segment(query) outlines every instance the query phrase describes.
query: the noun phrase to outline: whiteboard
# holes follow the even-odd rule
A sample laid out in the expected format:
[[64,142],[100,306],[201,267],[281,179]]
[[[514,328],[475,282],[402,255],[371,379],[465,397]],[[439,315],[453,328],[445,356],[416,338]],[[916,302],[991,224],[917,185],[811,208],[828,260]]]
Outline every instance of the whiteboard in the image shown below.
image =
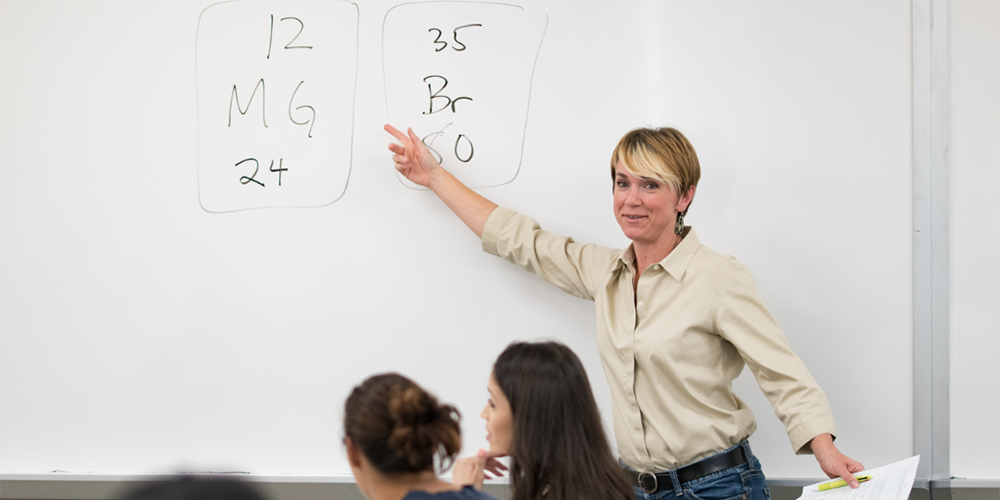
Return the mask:
[[[570,345],[584,361],[610,433],[609,397],[595,348],[593,307],[481,252],[479,241],[430,193],[404,184],[393,170],[382,125],[437,127],[393,106],[398,77],[382,63],[387,51],[409,48],[385,32],[407,8],[436,6],[383,1],[329,2],[319,7],[327,21],[304,19],[305,30],[321,25],[345,31],[294,42],[319,47],[326,36],[341,40],[336,63],[317,72],[310,62],[295,62],[272,74],[220,62],[213,68],[227,84],[210,105],[228,105],[235,84],[242,100],[261,78],[268,79],[269,131],[300,135],[275,141],[247,135],[232,142],[261,152],[235,152],[225,168],[229,192],[207,193],[207,149],[222,143],[206,135],[200,50],[237,25],[221,21],[200,32],[213,9],[248,9],[256,37],[290,27],[302,2],[121,1],[91,2],[4,1],[0,11],[0,473],[242,471],[258,474],[350,474],[341,443],[342,404],[350,389],[370,374],[390,370],[405,373],[463,412],[464,454],[485,446],[484,424],[479,417],[492,360],[511,340],[558,339]],[[476,132],[475,153],[496,176],[471,180],[493,201],[531,215],[549,230],[618,248],[627,244],[612,216],[608,161],[620,135],[638,126],[675,126],[686,134],[699,153],[704,173],[688,219],[706,245],[745,262],[790,341],[830,397],[842,451],[866,464],[889,463],[912,453],[911,156],[910,13],[909,2],[777,1],[528,1],[445,5],[480,13],[477,20],[419,27],[431,49],[436,27],[447,41],[473,41],[479,28],[454,29],[500,17],[498,5],[515,5],[509,24],[526,33],[506,63],[516,88],[485,83],[463,89],[458,76],[449,79],[448,95],[459,112],[494,95],[506,99],[505,136],[494,137],[510,157],[492,156]],[[745,372],[736,389],[754,410],[759,428],[750,441],[770,478],[816,478],[821,474],[812,457],[796,457],[765,399]],[[256,158],[273,196],[251,198],[238,188],[258,188],[237,160]],[[464,127],[497,125],[487,116],[455,116],[441,143],[453,144]],[[328,177],[307,175],[301,161],[270,162],[299,153],[327,159]],[[241,120],[259,119],[243,100]],[[298,194],[284,194],[294,181],[307,183]],[[307,49],[281,49],[282,55],[303,57]],[[427,67],[427,76],[454,69]]]

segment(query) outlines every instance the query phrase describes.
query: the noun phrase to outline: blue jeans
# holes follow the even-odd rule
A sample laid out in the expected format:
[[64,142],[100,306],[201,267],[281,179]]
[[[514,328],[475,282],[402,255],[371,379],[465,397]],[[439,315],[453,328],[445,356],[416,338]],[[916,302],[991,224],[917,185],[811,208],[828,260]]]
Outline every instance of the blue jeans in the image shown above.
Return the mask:
[[684,483],[679,483],[675,470],[667,471],[673,484],[673,489],[649,494],[643,491],[641,487],[633,484],[633,489],[638,500],[770,500],[769,491],[758,459],[753,455],[747,442],[744,441],[736,446],[743,446],[745,453],[749,460],[742,464]]

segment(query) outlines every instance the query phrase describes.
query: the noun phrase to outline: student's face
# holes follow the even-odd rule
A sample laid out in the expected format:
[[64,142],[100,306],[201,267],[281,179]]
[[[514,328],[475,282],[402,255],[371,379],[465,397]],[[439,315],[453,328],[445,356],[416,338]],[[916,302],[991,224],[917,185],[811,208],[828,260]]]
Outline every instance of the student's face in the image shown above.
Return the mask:
[[486,420],[487,438],[490,445],[490,451],[498,453],[508,453],[512,437],[512,413],[508,399],[496,382],[494,375],[491,373],[488,384],[489,399],[480,416]]

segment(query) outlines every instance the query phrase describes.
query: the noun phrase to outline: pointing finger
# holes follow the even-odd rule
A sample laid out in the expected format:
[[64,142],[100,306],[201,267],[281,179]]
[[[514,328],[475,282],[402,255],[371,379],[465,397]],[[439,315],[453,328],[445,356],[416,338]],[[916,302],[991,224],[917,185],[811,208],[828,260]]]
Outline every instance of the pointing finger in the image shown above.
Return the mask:
[[384,125],[384,129],[392,135],[402,143],[406,143],[407,139],[407,135],[403,133],[394,127],[388,124]]

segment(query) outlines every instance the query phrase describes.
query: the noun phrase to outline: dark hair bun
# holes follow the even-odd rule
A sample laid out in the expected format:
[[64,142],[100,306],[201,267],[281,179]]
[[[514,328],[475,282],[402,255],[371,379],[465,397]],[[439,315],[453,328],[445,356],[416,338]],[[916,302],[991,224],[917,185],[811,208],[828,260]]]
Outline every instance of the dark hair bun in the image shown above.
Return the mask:
[[435,455],[439,455],[443,470],[449,466],[461,447],[458,411],[452,405],[443,405],[412,381],[398,374],[384,374],[371,377],[354,389],[345,406],[345,433],[365,454],[371,463],[383,473],[408,473],[434,469]]

